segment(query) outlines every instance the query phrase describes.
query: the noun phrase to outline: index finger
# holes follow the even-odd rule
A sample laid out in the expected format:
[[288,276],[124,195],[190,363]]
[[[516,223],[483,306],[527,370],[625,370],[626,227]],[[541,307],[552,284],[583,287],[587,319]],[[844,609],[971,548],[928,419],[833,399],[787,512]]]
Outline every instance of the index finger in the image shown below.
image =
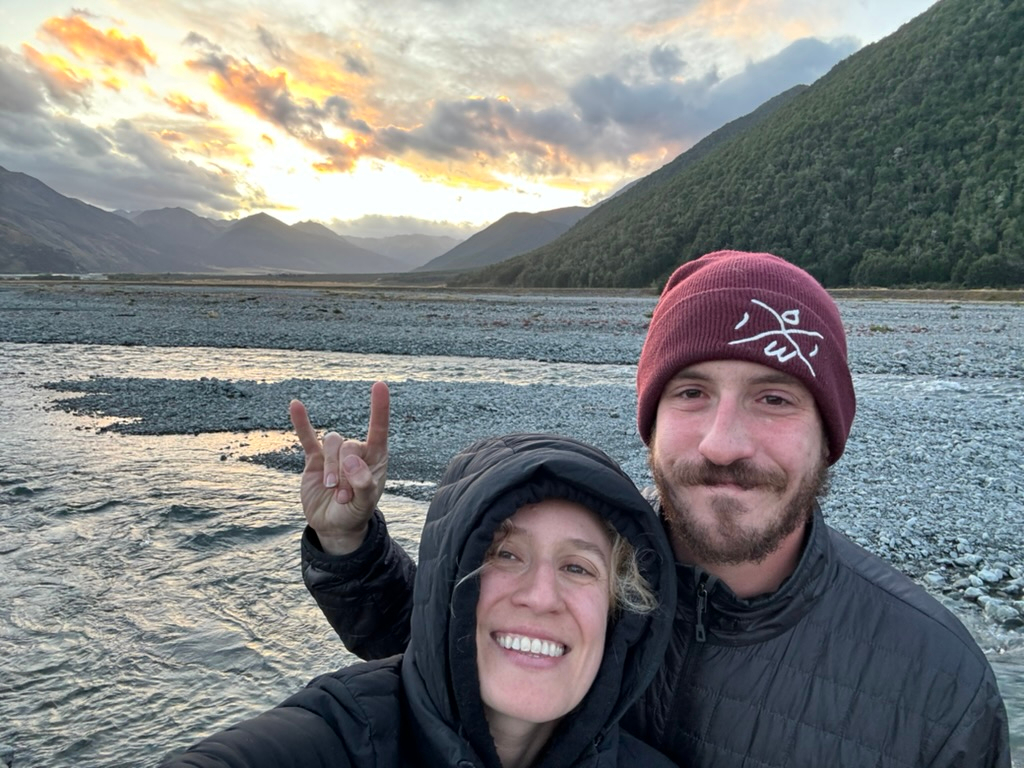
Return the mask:
[[301,401],[294,399],[289,403],[289,416],[304,452],[308,458],[319,455],[321,451],[321,445],[315,430],[310,421],[307,410]]
[[389,422],[390,395],[388,386],[385,382],[379,381],[374,383],[371,390],[370,416],[366,442],[368,455],[366,461],[371,464],[387,453]]

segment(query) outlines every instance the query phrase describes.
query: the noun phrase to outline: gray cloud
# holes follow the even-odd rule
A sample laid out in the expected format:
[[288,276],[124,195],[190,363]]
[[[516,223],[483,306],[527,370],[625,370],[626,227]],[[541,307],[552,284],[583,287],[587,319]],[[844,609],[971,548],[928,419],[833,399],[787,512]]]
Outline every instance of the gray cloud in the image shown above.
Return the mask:
[[368,76],[370,73],[370,69],[364,61],[357,57],[351,54],[344,54],[342,58],[343,60],[345,69],[350,73],[362,76]]
[[459,159],[478,152],[494,157],[501,153],[501,147],[510,143],[509,127],[516,122],[516,110],[506,102],[494,99],[471,99],[455,102],[437,102],[423,127],[411,130],[389,127],[378,132],[378,145],[398,155],[410,150],[434,159]]
[[681,73],[686,66],[686,62],[682,59],[678,46],[664,44],[655,46],[649,54],[649,64],[654,75],[660,78],[671,78]]
[[191,30],[186,36],[182,42],[185,45],[199,47],[212,52],[219,52],[222,50],[220,46],[210,40],[206,37]]
[[279,62],[283,60],[287,53],[287,47],[275,36],[263,26],[257,26],[257,34],[261,43],[274,60]]
[[797,84],[810,84],[826,73],[837,63],[855,52],[859,47],[859,41],[845,36],[827,43],[811,37],[795,41],[777,55],[759,62],[748,64],[744,71],[724,81],[714,90],[715,103],[718,113],[732,114],[731,120],[750,111],[751,101],[762,103],[772,96],[782,92]]
[[725,123],[750,112],[769,99],[795,85],[812,83],[858,47],[855,40],[845,38],[828,43],[813,39],[798,40],[772,58],[749,63],[743,71],[724,80],[714,69],[682,81],[665,78],[686,66],[678,50],[668,45],[653,49],[649,63],[660,78],[627,80],[615,73],[583,76],[569,87],[567,104],[539,110],[521,109],[504,100],[488,99],[436,102],[420,127],[408,130],[392,126],[377,132],[378,146],[397,155],[412,151],[434,159],[465,159],[469,157],[499,157],[515,152],[522,169],[548,173],[558,169],[558,153],[567,153],[573,160],[583,162],[615,162],[666,144],[683,150]]
[[22,59],[14,54],[9,48],[0,46],[0,113],[40,114],[45,101],[38,86],[38,81],[33,81],[32,77],[22,64]]
[[96,129],[72,117],[47,113],[40,74],[20,65],[8,49],[0,48],[0,149],[0,165],[39,179],[62,194],[108,209],[139,209],[180,205],[207,216],[267,203],[261,191],[242,194],[234,177],[177,158],[165,145],[127,121]]

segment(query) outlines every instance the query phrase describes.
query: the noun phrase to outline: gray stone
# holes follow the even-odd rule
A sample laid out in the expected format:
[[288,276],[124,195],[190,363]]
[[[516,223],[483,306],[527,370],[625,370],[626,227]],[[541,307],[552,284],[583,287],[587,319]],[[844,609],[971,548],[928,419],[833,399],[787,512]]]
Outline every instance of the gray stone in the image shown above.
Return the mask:
[[1021,616],[1018,610],[1012,605],[1006,602],[999,600],[993,599],[988,601],[984,606],[984,611],[985,615],[997,622],[1004,624],[1019,621]]
[[980,555],[972,553],[968,554],[964,554],[956,558],[954,562],[961,567],[976,567],[984,558]]
[[1003,580],[1006,574],[1001,570],[994,568],[986,568],[978,571],[977,576],[983,581],[988,584],[997,583]]

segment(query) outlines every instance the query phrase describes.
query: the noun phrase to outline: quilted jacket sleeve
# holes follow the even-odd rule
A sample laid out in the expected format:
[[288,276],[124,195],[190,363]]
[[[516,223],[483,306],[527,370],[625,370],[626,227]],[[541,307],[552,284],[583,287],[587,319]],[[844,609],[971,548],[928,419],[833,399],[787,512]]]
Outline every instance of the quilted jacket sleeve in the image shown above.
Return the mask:
[[356,665],[332,674],[319,677],[276,707],[196,743],[183,752],[166,758],[159,768],[350,768],[398,766],[400,743],[400,661],[396,658]]
[[953,731],[943,748],[930,764],[931,768],[1011,768],[1011,759],[1007,715],[993,675],[990,671],[987,678],[979,687],[958,727]]
[[307,768],[330,767],[347,768],[355,765],[349,758],[338,739],[320,716],[300,708],[284,707],[270,710],[257,717],[242,722],[193,745],[184,753],[166,760],[160,764],[160,768]]
[[406,552],[389,536],[383,517],[378,510],[371,519],[366,539],[361,547],[350,555],[334,556],[324,553],[312,529],[307,527],[301,540],[303,581],[329,622],[350,652],[365,660],[385,658],[404,651],[409,639],[409,628],[412,603],[412,590],[416,566]]

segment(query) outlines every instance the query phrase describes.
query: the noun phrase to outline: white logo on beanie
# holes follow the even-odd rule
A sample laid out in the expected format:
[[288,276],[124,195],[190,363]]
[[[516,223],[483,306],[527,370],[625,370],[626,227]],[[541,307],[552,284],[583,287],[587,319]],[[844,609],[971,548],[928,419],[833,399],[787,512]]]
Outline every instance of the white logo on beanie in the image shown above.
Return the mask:
[[[767,357],[776,358],[780,363],[784,363],[797,356],[807,367],[812,376],[816,377],[816,373],[809,359],[817,355],[819,348],[813,339],[824,339],[820,332],[798,329],[800,321],[800,309],[792,309],[780,313],[765,303],[751,298],[751,303],[762,308],[772,316],[778,324],[778,328],[758,333],[752,336],[731,341],[729,345],[756,343],[769,338],[768,344],[762,350]],[[734,331],[742,328],[750,321],[750,312],[744,312],[743,318],[734,326]],[[797,337],[807,337],[806,343],[813,344],[813,349],[805,353],[801,347]],[[784,343],[779,343],[780,336]]]

